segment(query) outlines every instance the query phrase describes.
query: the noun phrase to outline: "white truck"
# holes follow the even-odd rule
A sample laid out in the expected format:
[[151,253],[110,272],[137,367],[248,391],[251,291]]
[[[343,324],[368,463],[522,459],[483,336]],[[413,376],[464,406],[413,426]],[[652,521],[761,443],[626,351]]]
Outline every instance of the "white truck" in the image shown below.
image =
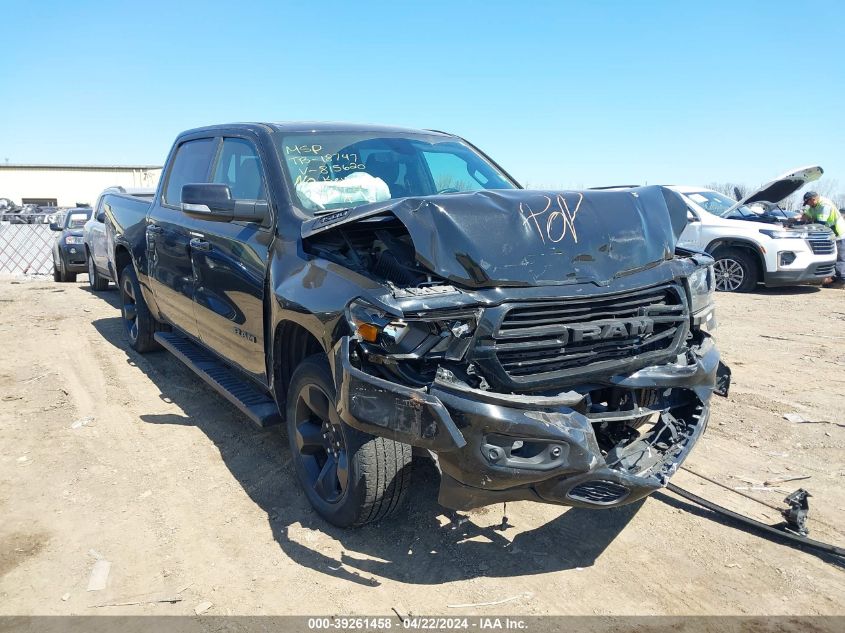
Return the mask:
[[821,167],[813,166],[799,169],[779,177],[738,202],[718,192],[701,187],[675,186],[667,187],[681,195],[688,207],[688,223],[679,240],[678,246],[708,252],[715,260],[716,290],[727,292],[746,292],[752,290],[761,282],[768,286],[796,285],[811,282],[818,283],[834,274],[836,247],[833,233],[823,225],[786,226],[787,214],[764,211],[753,203],[778,203],[822,175]]

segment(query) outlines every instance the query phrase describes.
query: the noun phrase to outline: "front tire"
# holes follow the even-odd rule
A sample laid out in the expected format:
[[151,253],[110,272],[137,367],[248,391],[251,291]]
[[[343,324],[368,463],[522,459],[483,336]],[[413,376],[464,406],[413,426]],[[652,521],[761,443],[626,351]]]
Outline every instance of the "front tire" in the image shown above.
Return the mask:
[[155,332],[163,329],[162,325],[157,322],[150,312],[143,296],[133,265],[130,263],[125,266],[119,277],[119,284],[121,303],[121,311],[125,330],[131,346],[136,352],[143,353],[161,348],[154,338]]
[[316,354],[302,361],[293,374],[287,396],[286,419],[288,434],[296,475],[310,503],[325,520],[339,527],[357,527],[384,518],[400,507],[409,484],[412,453],[409,445],[364,433],[345,424],[337,415],[334,383],[328,361],[324,354]]
[[753,255],[741,249],[726,249],[713,253],[716,290],[722,292],[749,292],[756,288],[759,277],[759,266]]
[[109,281],[107,278],[101,276],[98,272],[90,252],[86,249],[88,272],[88,279],[90,288],[94,291],[103,291],[108,289]]
[[64,283],[76,281],[76,273],[71,273],[67,272],[63,259],[59,259],[58,267],[54,262],[54,273],[53,275],[54,281]]

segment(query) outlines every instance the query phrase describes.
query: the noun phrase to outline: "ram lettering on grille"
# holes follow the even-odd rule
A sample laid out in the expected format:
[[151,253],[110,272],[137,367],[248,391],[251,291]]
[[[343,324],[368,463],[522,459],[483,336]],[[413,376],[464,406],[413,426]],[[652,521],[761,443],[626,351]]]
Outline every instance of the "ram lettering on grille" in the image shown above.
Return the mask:
[[688,317],[682,289],[674,284],[666,284],[637,291],[557,301],[535,302],[510,306],[494,335],[496,355],[505,372],[514,380],[525,380],[549,374],[563,375],[582,371],[600,363],[625,362],[635,355],[653,355],[673,349],[685,331],[684,324]]

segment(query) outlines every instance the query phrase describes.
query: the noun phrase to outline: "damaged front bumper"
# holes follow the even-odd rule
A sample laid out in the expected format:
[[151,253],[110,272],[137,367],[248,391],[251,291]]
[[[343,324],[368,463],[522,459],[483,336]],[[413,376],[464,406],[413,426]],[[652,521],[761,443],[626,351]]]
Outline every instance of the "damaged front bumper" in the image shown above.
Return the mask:
[[351,358],[355,340],[344,336],[332,351],[338,413],[347,424],[362,431],[430,450],[435,455],[442,475],[439,502],[448,508],[464,510],[504,501],[528,500],[582,507],[612,507],[636,501],[667,484],[707,426],[711,393],[727,393],[730,377],[709,337],[677,358],[675,363],[651,366],[626,375],[611,376],[601,382],[552,396],[502,394],[471,388],[447,371],[440,371],[429,388],[412,388],[372,375],[354,365]]

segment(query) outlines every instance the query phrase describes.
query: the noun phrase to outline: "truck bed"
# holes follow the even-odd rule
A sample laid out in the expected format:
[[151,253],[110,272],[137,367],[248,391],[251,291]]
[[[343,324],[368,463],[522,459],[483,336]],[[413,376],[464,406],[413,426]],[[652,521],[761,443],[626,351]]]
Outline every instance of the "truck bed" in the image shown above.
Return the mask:
[[137,261],[139,257],[143,257],[143,252],[146,242],[145,234],[147,217],[151,206],[151,200],[135,197],[128,194],[110,193],[103,198],[107,239],[109,245],[108,266],[114,280],[117,281],[120,272],[114,262],[115,250],[121,243],[133,254],[133,258]]

